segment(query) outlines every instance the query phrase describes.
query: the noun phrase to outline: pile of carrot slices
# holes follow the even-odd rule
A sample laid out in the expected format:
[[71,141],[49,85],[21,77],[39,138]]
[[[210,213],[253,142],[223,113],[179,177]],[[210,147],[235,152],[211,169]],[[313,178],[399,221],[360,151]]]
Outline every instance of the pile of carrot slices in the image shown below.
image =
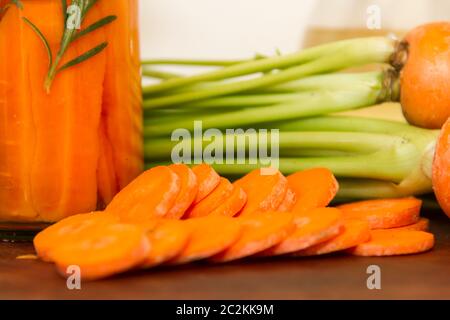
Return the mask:
[[75,215],[58,222],[38,234],[34,240],[35,249],[42,260],[54,263],[61,274],[65,276],[68,266],[76,265],[80,267],[82,279],[95,280],[133,269],[145,269],[163,265],[179,265],[201,260],[206,260],[212,263],[222,263],[249,257],[269,257],[283,255],[299,257],[321,255],[339,251],[358,256],[385,256],[420,253],[431,249],[434,245],[434,236],[428,232],[429,220],[420,217],[421,201],[415,198],[371,200],[347,204],[332,208],[328,206],[338,192],[339,186],[331,171],[321,168],[307,170],[285,177],[280,172],[270,175],[263,175],[261,170],[256,170],[233,183],[219,176],[211,166],[203,163],[192,168],[181,164],[155,167],[143,173],[116,196],[104,211]]

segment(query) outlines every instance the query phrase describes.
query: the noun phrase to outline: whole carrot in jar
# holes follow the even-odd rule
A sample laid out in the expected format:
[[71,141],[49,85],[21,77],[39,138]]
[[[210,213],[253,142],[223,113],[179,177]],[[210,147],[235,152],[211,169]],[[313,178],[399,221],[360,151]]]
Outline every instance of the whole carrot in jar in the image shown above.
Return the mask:
[[37,0],[0,1],[0,221],[17,222],[53,222],[73,214],[87,212],[104,207],[120,189],[124,187],[142,171],[142,122],[137,7],[137,0],[74,0],[65,2],[60,0]]

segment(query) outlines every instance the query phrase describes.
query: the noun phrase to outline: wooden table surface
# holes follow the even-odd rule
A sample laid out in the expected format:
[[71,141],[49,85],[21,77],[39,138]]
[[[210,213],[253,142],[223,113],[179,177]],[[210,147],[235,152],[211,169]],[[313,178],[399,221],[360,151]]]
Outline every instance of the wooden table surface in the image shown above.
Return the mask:
[[[211,265],[199,264],[180,267],[163,268],[150,271],[131,273],[103,281],[82,284],[81,290],[72,291],[67,289],[65,280],[58,275],[52,265],[35,260],[18,260],[16,256],[33,253],[32,244],[0,244],[0,299],[240,299],[417,299],[450,299],[450,220],[441,213],[434,213],[430,216],[432,231],[436,234],[437,242],[434,250],[425,254],[408,256],[381,258],[363,258],[338,255],[316,258],[281,258],[248,261],[223,265]],[[371,265],[378,265],[381,269],[381,290],[367,290],[367,267]]]

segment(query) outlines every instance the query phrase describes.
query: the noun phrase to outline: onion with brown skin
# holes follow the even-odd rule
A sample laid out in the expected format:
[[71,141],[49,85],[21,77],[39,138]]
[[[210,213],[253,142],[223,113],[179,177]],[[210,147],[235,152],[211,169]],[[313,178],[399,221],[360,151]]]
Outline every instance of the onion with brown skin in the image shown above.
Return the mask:
[[440,128],[450,116],[450,22],[438,22],[420,26],[409,32],[404,41],[405,46],[399,46],[407,50],[407,57],[406,62],[401,70],[401,102],[404,115],[408,122],[414,125],[426,128],[435,129]]
[[444,125],[441,130],[441,133],[437,143],[434,160],[433,167],[433,186],[434,192],[439,203],[443,211],[450,217],[450,118]]

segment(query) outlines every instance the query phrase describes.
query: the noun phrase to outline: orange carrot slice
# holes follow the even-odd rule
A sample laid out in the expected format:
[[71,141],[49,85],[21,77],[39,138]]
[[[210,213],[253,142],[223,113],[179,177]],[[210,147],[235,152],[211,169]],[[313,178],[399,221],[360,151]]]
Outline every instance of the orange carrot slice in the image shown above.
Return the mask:
[[95,212],[93,213],[79,214],[64,219],[48,227],[36,235],[33,241],[36,252],[41,259],[45,261],[53,261],[53,255],[52,253],[55,248],[59,246],[63,246],[66,241],[74,241],[83,238],[81,237],[93,229],[101,225],[114,223],[117,222],[117,217],[103,212]]
[[219,185],[220,181],[220,177],[214,169],[210,165],[206,164],[201,164],[192,168],[193,171],[197,178],[198,186],[198,192],[194,201],[194,205],[198,203],[205,198]]
[[243,231],[242,224],[236,219],[220,216],[209,216],[205,217],[192,219],[182,221],[190,231],[191,236],[186,247],[179,255],[169,262],[171,264],[180,264],[208,258],[224,250],[229,247],[239,239]]
[[295,192],[291,189],[289,188],[287,191],[284,199],[280,206],[278,207],[277,211],[282,212],[291,212],[295,205],[297,200]]
[[334,238],[344,231],[344,226],[341,219],[342,215],[341,211],[335,208],[319,208],[317,209],[313,209],[309,214],[302,214],[302,218],[306,218],[306,222],[298,225],[294,232],[277,245],[261,253],[261,256],[271,256],[285,254],[299,251]]
[[107,212],[113,213],[118,215],[122,222],[136,223],[143,222],[150,219],[164,217],[174,205],[180,190],[180,179],[169,167],[159,166],[148,170],[142,174],[116,195],[106,209]]
[[145,231],[151,246],[151,248],[142,266],[144,268],[154,267],[174,258],[186,247],[190,234],[189,229],[185,227],[184,223],[180,221],[174,220],[161,219],[159,220],[141,225]]
[[240,216],[245,216],[253,213],[257,211],[261,212],[277,210],[283,201],[287,192],[288,186],[286,178],[278,171],[274,174],[268,175],[263,175],[261,169],[257,169],[248,174],[234,183],[235,186],[243,188],[243,189],[247,195],[247,202],[246,204],[240,213]]
[[194,200],[197,194],[198,190],[197,178],[193,171],[187,166],[183,164],[173,164],[168,167],[177,174],[180,179],[181,183],[181,189],[176,200],[174,205],[165,216],[165,218],[170,218],[179,219],[185,214],[186,210],[190,207]]
[[236,215],[244,206],[247,200],[247,196],[243,189],[239,187],[233,187],[233,190],[228,199],[222,204],[210,213],[210,215],[219,215],[232,217]]
[[367,222],[362,220],[347,220],[344,224],[345,228],[343,232],[334,238],[306,249],[297,252],[292,255],[297,256],[308,256],[321,255],[344,250],[354,247],[362,243],[369,241],[371,235],[369,226]]
[[54,253],[55,262],[58,270],[63,276],[71,276],[67,272],[69,266],[79,266],[81,278],[85,280],[94,280],[104,278],[122,272],[126,271],[142,263],[146,258],[150,249],[150,245],[146,236],[143,230],[137,226],[126,224],[116,224],[118,223],[99,226],[77,239],[69,242],[65,242],[63,246],[59,246],[55,248]]
[[225,201],[229,198],[232,193],[234,188],[232,184],[226,178],[221,178],[221,182],[208,196],[198,203],[192,206],[188,210],[186,213],[185,218],[192,218],[203,217],[208,215],[216,209]]
[[350,254],[361,256],[385,256],[400,255],[420,253],[432,249],[434,245],[434,238],[433,234],[421,231],[399,230],[373,230],[371,233],[371,240],[361,244],[349,250]]
[[412,197],[407,198],[391,199],[384,199],[370,200],[351,203],[338,206],[342,211],[345,219],[360,219],[365,220],[368,222],[371,229],[386,229],[399,227],[416,223],[419,219],[420,212],[422,201]]
[[329,169],[323,168],[315,168],[313,169],[305,170],[291,175],[287,177],[289,187],[295,192],[297,199],[293,209],[292,210],[297,212],[300,211],[308,211],[308,210],[320,207],[326,207],[331,202],[338,192],[339,187],[338,183],[333,174]]
[[439,203],[443,211],[450,217],[450,144],[450,118],[444,125],[441,130],[440,136],[437,143],[433,165],[432,177],[433,185],[434,192]]
[[211,258],[211,261],[216,262],[226,262],[243,258],[259,253],[279,243],[289,235],[295,228],[295,226],[292,213],[272,212],[263,212],[244,217],[236,218],[243,224],[244,228],[243,234],[238,241],[220,253]]
[[429,219],[425,218],[420,218],[418,222],[414,224],[408,225],[407,226],[390,229],[388,230],[392,230],[419,231],[427,231],[429,228]]

